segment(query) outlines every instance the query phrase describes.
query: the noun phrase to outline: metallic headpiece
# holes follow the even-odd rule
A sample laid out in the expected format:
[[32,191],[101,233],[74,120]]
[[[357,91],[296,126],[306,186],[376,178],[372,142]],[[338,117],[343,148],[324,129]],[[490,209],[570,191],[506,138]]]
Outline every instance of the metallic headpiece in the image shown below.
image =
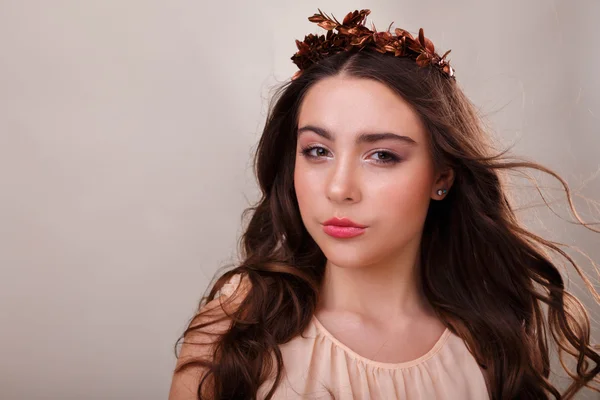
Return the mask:
[[433,43],[424,36],[422,27],[419,31],[418,37],[414,38],[408,31],[399,28],[395,28],[395,35],[390,33],[391,23],[387,31],[377,32],[373,23],[373,30],[368,29],[364,24],[366,18],[371,12],[367,9],[348,13],[341,24],[335,17],[331,18],[318,9],[319,13],[308,18],[309,21],[314,22],[328,31],[326,35],[319,35],[310,34],[306,36],[303,42],[296,40],[298,51],[290,58],[299,68],[292,79],[297,77],[312,64],[316,63],[326,57],[340,52],[354,49],[361,50],[368,47],[384,54],[388,53],[397,57],[411,57],[421,67],[432,65],[436,67],[447,77],[455,79],[454,71],[445,57],[450,53],[450,49],[440,57],[435,51]]

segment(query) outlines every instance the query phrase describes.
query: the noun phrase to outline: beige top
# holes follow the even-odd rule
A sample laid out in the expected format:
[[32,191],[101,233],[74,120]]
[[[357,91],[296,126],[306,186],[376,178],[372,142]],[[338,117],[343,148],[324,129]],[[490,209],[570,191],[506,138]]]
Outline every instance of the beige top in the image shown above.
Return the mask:
[[[432,348],[424,355],[411,361],[399,363],[389,363],[373,361],[356,353],[337,339],[313,316],[309,325],[303,334],[280,346],[283,357],[285,373],[282,381],[276,390],[274,399],[330,399],[343,400],[358,399],[451,400],[490,399],[482,371],[462,339],[447,328]],[[235,276],[221,289],[221,294],[230,295],[239,283],[239,276]],[[260,387],[258,399],[264,399],[273,382],[268,381]]]

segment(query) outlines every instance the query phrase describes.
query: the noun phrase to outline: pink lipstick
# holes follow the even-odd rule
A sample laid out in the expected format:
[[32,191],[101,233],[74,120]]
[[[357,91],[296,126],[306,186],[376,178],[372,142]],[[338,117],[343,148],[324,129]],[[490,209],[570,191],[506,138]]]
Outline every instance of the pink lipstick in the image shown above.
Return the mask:
[[325,233],[333,237],[340,238],[351,238],[360,235],[364,233],[367,226],[358,224],[346,218],[338,219],[340,218],[332,218],[323,223],[323,229]]

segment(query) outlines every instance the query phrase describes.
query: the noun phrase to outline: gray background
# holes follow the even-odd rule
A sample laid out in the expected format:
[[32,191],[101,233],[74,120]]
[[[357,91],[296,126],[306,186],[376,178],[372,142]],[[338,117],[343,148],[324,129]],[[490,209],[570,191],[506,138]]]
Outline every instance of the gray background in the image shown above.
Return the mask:
[[[217,268],[236,259],[236,242],[241,233],[240,212],[257,198],[249,160],[264,123],[267,101],[274,86],[288,79],[297,70],[289,58],[296,50],[294,41],[309,33],[325,33],[306,18],[320,9],[341,19],[352,9],[371,8],[367,23],[385,31],[390,23],[416,33],[421,26],[441,54],[448,49],[461,86],[478,106],[497,139],[506,145],[517,142],[514,152],[540,162],[561,174],[580,195],[575,202],[585,219],[599,218],[600,82],[600,36],[596,25],[600,17],[600,2],[594,0],[382,1],[213,1],[157,0],[55,1],[0,0],[0,399],[166,399],[175,360],[172,348]],[[536,191],[520,182],[513,193],[524,207],[521,215],[530,228],[547,237],[581,248],[598,263],[600,259],[600,236],[571,225],[545,209]],[[557,214],[570,219],[557,181],[542,179]],[[581,296],[594,318],[594,339],[599,341],[598,307],[589,296]],[[587,258],[571,252],[597,283],[597,276]],[[571,268],[571,289],[579,295],[582,284]]]

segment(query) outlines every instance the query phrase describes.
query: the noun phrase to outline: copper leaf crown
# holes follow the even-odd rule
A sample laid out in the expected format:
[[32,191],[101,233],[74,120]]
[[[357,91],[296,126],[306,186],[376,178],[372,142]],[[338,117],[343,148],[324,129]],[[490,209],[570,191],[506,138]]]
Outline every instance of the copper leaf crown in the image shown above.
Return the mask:
[[301,69],[294,74],[293,80],[312,64],[316,63],[326,57],[340,52],[354,49],[361,50],[368,47],[384,54],[388,53],[398,57],[409,57],[415,60],[420,67],[431,65],[436,67],[447,77],[455,79],[454,70],[445,58],[450,53],[450,49],[440,57],[435,51],[433,43],[425,37],[422,27],[419,31],[418,37],[414,38],[408,31],[399,28],[395,28],[395,35],[390,33],[391,23],[387,31],[377,32],[373,24],[373,31],[364,26],[364,22],[371,11],[367,9],[348,13],[341,24],[335,17],[331,18],[318,9],[319,13],[307,18],[327,30],[326,36],[310,34],[306,36],[303,42],[296,40],[298,51],[290,58]]

